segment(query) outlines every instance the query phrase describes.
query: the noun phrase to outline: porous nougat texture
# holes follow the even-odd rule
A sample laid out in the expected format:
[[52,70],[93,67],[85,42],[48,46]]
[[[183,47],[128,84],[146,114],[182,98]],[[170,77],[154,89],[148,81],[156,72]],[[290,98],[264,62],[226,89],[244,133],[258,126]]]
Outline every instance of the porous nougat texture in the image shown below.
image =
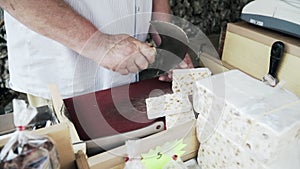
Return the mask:
[[201,143],[201,145],[199,149],[197,158],[198,162],[198,163],[202,168],[203,169],[266,169],[264,165],[261,163],[255,158],[250,155],[245,151],[241,148],[234,144],[231,140],[227,139],[220,134],[220,133],[215,131],[210,137],[209,139]]
[[[278,164],[278,166],[285,167],[293,161],[293,166],[300,167],[299,155],[294,155],[300,151],[292,147],[300,147],[300,104],[299,99],[293,94],[287,91],[270,87],[257,80],[253,79],[245,74],[235,70],[214,76],[210,80],[204,79],[197,82],[195,86],[195,91],[193,95],[193,104],[195,111],[199,113],[197,128],[197,133],[199,141],[203,143],[203,139],[207,139],[212,134],[207,131],[217,130],[225,136],[235,144],[240,146],[242,150],[255,157],[262,163],[269,165],[274,164]],[[220,79],[223,79],[223,84],[219,85],[213,84],[216,82],[220,83]]]
[[189,100],[187,95],[179,93],[175,93],[171,94],[167,94],[157,97],[146,98],[147,115],[149,119],[152,119],[165,116],[167,115],[171,115],[190,111],[192,108],[191,102]]
[[177,93],[181,92],[183,94],[192,95],[194,82],[207,77],[211,76],[211,73],[209,69],[207,68],[194,68],[192,69],[177,69],[173,70],[173,76],[172,87],[172,91],[175,93]]
[[192,109],[187,112],[177,113],[179,114],[167,115],[166,118],[166,128],[169,129],[173,127],[177,126],[188,121],[196,120],[195,119],[195,115],[193,110]]
[[[275,161],[267,163],[263,162],[260,157],[255,155],[251,153],[245,148],[235,143],[235,140],[228,139],[227,135],[221,132],[217,128],[199,136],[202,140],[200,148],[198,152],[198,162],[202,169],[219,168],[224,168],[229,169],[233,168],[250,169],[281,169],[285,168],[292,169],[298,169],[300,165],[299,156],[300,151],[299,144],[297,147],[291,146],[282,150],[282,148],[278,147],[279,153],[272,157]],[[207,123],[206,120],[199,116],[197,120],[197,133],[204,131],[199,131],[199,125],[202,129]],[[251,148],[249,144],[247,148]],[[206,129],[209,128],[206,125]]]

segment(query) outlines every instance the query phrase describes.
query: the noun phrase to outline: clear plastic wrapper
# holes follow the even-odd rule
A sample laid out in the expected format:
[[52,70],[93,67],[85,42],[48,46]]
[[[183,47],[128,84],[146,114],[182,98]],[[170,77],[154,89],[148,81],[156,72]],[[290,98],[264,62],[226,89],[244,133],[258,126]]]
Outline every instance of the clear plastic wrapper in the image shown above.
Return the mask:
[[173,159],[165,165],[163,169],[188,169],[185,164],[184,164],[180,158],[174,158],[173,156]]
[[198,164],[195,158],[194,159],[190,159],[190,160],[184,162],[185,166],[189,169],[201,169],[201,168]]
[[128,158],[128,160],[126,161],[124,169],[144,169],[144,167],[141,161],[141,157],[140,154],[138,154],[136,150],[139,148],[140,144],[141,143],[137,140],[128,140],[126,143]]
[[60,168],[60,164],[58,159],[58,155],[55,147],[51,139],[45,136],[40,136],[34,135],[28,131],[25,130],[30,121],[36,116],[37,110],[34,108],[26,105],[25,101],[21,100],[13,100],[14,114],[14,123],[16,127],[16,131],[7,143],[3,148],[0,154],[0,168],[7,169],[55,169]]

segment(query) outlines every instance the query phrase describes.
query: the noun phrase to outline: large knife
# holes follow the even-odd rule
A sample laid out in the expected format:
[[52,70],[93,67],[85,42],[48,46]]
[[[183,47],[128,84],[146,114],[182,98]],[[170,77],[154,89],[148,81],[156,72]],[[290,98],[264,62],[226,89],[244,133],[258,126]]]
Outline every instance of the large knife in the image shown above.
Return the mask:
[[188,38],[185,32],[178,26],[172,23],[161,21],[151,21],[150,23],[152,27],[156,30],[159,35],[161,39],[161,44],[157,47],[156,48],[157,53],[156,58],[154,63],[150,65],[149,66],[148,68],[140,72],[141,81],[142,80],[160,76],[161,75],[166,73],[172,69],[173,69],[181,62],[182,62],[188,50],[188,46],[189,42]]

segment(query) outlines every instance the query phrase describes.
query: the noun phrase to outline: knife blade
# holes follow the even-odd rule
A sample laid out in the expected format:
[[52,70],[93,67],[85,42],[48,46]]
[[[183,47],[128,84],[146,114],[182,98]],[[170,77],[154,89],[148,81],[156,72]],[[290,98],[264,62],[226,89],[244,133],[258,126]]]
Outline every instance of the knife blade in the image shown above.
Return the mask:
[[166,73],[175,68],[178,64],[182,62],[188,50],[188,46],[189,42],[188,38],[185,32],[178,26],[172,23],[161,21],[151,21],[150,23],[158,33],[161,39],[161,44],[157,47],[156,48],[156,54],[157,52],[156,58],[154,63],[150,65],[149,66],[148,68],[140,72],[140,80],[142,80],[157,77]]

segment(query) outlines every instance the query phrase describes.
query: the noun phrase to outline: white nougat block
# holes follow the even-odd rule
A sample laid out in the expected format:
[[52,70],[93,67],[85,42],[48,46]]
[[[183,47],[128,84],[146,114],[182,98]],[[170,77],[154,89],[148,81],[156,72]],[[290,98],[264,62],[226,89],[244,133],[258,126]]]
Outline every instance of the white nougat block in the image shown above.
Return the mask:
[[175,93],[171,94],[166,94],[161,96],[148,98],[146,100],[147,115],[149,119],[152,119],[165,116],[168,115],[172,115],[185,112],[192,110],[192,106],[190,101],[189,100],[188,96],[180,93]]
[[191,109],[190,111],[176,114],[171,115],[167,115],[165,119],[166,119],[166,128],[169,129],[173,127],[177,126],[188,121],[195,120],[195,115],[193,110]]
[[177,69],[173,70],[173,76],[172,87],[172,91],[175,93],[182,92],[180,93],[191,95],[193,92],[193,88],[194,82],[199,80],[210,76],[211,75],[211,71],[207,68],[194,68],[190,69]]
[[204,118],[207,122],[198,123],[197,130],[198,139],[201,142],[203,138],[208,138],[207,129],[212,130],[217,130],[225,135],[227,139],[231,140],[252,156],[256,157],[263,163],[268,165],[277,164],[284,168],[288,165],[300,168],[300,150],[292,147],[300,147],[300,101],[298,97],[292,93],[283,89],[273,88],[237,70],[233,70],[221,74],[215,75],[210,78],[203,79],[196,82],[193,97],[193,104],[195,111],[199,113],[199,117]]
[[202,169],[266,169],[270,167],[263,166],[265,165],[257,160],[257,159],[235,144],[230,140],[225,138],[223,135],[216,131],[214,131],[207,141],[202,142],[198,152],[198,156],[197,158],[198,162]]
[[[200,166],[204,169],[224,168],[229,169],[233,168],[238,169],[281,169],[285,168],[292,169],[299,169],[299,159],[300,144],[296,147],[291,147],[290,146],[291,150],[287,149],[281,155],[282,158],[277,161],[270,163],[265,163],[260,160],[259,157],[253,155],[248,152],[243,148],[235,143],[234,141],[229,139],[224,133],[220,133],[218,129],[211,131],[210,135],[204,139],[202,139],[201,146],[198,152],[198,157],[197,159]],[[201,117],[198,117],[197,122],[197,132],[199,132],[198,129],[199,124],[203,127],[207,121]],[[296,149],[296,151],[292,150],[291,149]],[[289,158],[293,156],[295,158]]]

